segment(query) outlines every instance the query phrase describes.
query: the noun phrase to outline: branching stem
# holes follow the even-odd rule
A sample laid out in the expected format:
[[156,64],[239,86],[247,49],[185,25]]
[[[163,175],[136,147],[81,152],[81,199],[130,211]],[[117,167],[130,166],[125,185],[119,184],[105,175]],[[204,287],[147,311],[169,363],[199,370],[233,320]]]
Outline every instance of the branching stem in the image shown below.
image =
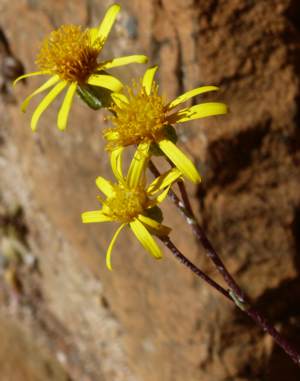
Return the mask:
[[[244,312],[253,320],[266,332],[272,336],[274,340],[287,354],[293,361],[296,364],[300,367],[300,352],[290,343],[268,322],[264,316],[252,306],[250,301],[243,291],[238,285],[227,269],[197,220],[193,212],[184,183],[181,180],[178,184],[182,199],[179,198],[173,190],[169,190],[169,196],[175,205],[183,215],[190,226],[194,234],[205,250],[206,254],[222,277],[230,289],[226,290],[203,272],[187,258],[181,253],[168,237],[161,237],[162,242],[165,244],[176,258],[189,269],[228,299],[230,299],[240,310]],[[161,174],[150,159],[149,168],[155,177]]]

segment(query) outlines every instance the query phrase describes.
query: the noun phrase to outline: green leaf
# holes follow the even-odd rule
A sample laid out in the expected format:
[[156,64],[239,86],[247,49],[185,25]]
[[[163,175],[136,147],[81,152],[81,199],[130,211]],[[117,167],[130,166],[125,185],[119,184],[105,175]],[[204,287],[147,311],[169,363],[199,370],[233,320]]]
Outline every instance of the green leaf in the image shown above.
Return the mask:
[[111,105],[112,101],[111,95],[112,93],[110,90],[90,85],[78,85],[77,90],[77,92],[80,97],[88,106],[94,110],[97,110],[104,107],[105,108],[109,107]]
[[146,213],[144,213],[147,217],[151,218],[160,223],[162,223],[163,219],[163,214],[161,210],[158,206],[155,206],[151,208],[146,210]]
[[165,137],[173,143],[176,144],[178,139],[178,137],[175,128],[171,125],[166,125],[164,128]]

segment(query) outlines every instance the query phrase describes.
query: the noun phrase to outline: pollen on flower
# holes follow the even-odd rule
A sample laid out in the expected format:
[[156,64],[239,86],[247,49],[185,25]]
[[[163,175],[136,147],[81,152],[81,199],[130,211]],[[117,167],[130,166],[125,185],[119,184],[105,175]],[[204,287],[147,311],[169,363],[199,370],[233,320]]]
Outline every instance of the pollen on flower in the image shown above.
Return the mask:
[[[162,136],[163,127],[167,124],[166,119],[166,114],[164,104],[164,99],[158,93],[158,87],[154,82],[149,96],[146,92],[145,88],[134,83],[133,88],[127,88],[128,96],[127,94],[128,102],[123,102],[111,105],[111,110],[115,116],[109,118],[114,125],[114,128],[108,128],[104,130],[104,135],[109,141],[107,147],[108,149],[112,149],[116,146],[128,146],[134,144],[138,144],[142,142],[150,142],[159,140]],[[109,139],[109,136],[114,136],[114,139]]]
[[57,74],[61,79],[69,81],[82,83],[98,68],[97,58],[104,44],[103,40],[99,38],[92,40],[89,30],[82,30],[81,26],[69,25],[63,25],[58,29],[50,33],[50,35],[45,39],[37,56],[36,63],[40,68],[41,70],[45,70],[52,74]]
[[103,210],[113,219],[117,221],[124,222],[122,223],[131,221],[145,210],[146,208],[148,198],[145,190],[141,188],[136,188],[132,189],[128,188],[123,185],[114,185],[114,195],[108,198],[105,202],[103,206]]

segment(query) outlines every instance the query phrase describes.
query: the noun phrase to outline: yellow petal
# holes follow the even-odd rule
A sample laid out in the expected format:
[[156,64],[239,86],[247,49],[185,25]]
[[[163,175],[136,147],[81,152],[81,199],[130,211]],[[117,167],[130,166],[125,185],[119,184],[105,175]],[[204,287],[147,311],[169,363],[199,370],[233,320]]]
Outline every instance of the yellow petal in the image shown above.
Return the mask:
[[33,76],[44,75],[48,74],[47,75],[51,74],[47,71],[36,71],[38,72],[33,72],[25,74],[20,76],[13,82],[13,86],[15,86],[17,82],[21,81],[20,80]]
[[174,168],[156,178],[149,186],[147,189],[147,193],[151,196],[157,192],[162,190],[170,185],[174,182],[182,175],[181,171],[176,168]]
[[108,216],[104,215],[102,211],[101,210],[97,210],[95,211],[91,211],[85,212],[81,214],[81,218],[83,223],[97,223],[111,221],[113,220]]
[[118,107],[122,108],[124,105],[129,103],[128,99],[124,94],[118,93],[113,93],[111,96],[114,102]]
[[68,89],[58,114],[58,119],[57,124],[58,122],[58,128],[63,131],[66,127],[70,109],[72,104],[73,98],[76,91],[77,86],[77,82],[72,82]]
[[118,13],[119,13],[121,7],[117,4],[115,4],[110,7],[109,8],[106,12],[103,19],[98,28],[98,37],[102,38],[102,39],[106,40],[115,21]]
[[175,123],[180,123],[196,119],[204,118],[210,116],[226,114],[228,112],[228,108],[225,104],[216,102],[207,102],[183,109],[172,115],[167,118],[170,124]]
[[189,99],[196,96],[207,92],[214,91],[218,90],[218,87],[214,86],[205,86],[197,88],[196,88],[187,92],[186,92],[178,97],[172,101],[171,101],[167,107],[169,110],[184,102],[185,102]]
[[156,205],[157,205],[164,201],[166,197],[167,197],[172,184],[170,184],[158,197],[157,195],[155,202],[156,200]]
[[98,37],[98,28],[89,28],[88,31],[90,38],[91,44],[93,44]]
[[122,170],[122,154],[124,150],[124,147],[119,147],[111,151],[110,162],[111,160],[111,167],[114,174],[116,178],[119,182],[123,182],[124,178]]
[[58,75],[54,75],[41,86],[37,89],[25,99],[21,106],[21,110],[24,112],[25,112],[31,99],[36,95],[46,90],[51,87],[56,83],[57,83],[59,79]]
[[37,107],[34,112],[32,116],[31,123],[31,128],[34,132],[36,130],[37,124],[41,115],[46,109],[62,91],[65,87],[66,87],[67,83],[66,81],[61,81],[46,95]]
[[104,195],[108,197],[112,196],[114,193],[114,189],[111,183],[111,182],[100,176],[96,178],[96,184],[97,186]]
[[103,70],[110,69],[116,67],[127,65],[133,63],[147,63],[148,59],[148,57],[144,55],[130,55],[128,56],[120,57],[112,59],[113,60],[108,61],[102,65],[101,64],[101,69]]
[[166,139],[163,139],[158,144],[161,149],[165,154],[174,164],[181,172],[182,174],[190,180],[195,183],[199,183],[201,180],[200,176],[197,170],[191,160],[187,158],[183,152],[172,142]]
[[118,236],[121,231],[127,224],[125,223],[120,226],[115,233],[110,243],[106,253],[106,264],[108,269],[111,270],[112,270],[111,261],[111,255],[113,247]]
[[103,75],[93,74],[88,78],[87,82],[88,84],[108,89],[114,92],[118,92],[122,89],[123,85],[118,79],[110,75]]
[[133,220],[135,221],[130,222],[130,226],[133,232],[144,248],[153,256],[157,259],[160,259],[162,256],[161,251],[159,247],[149,232],[143,224],[142,222],[141,222],[137,219]]
[[103,134],[106,140],[110,141],[114,141],[118,139],[119,137],[119,133],[116,131],[105,131]]
[[149,157],[149,153],[150,143],[140,143],[138,146],[130,165],[127,176],[127,183],[130,188],[134,188],[140,184],[143,180],[142,176],[144,175],[145,165],[146,167]]
[[146,70],[146,71],[143,77],[142,82],[143,87],[144,87],[147,94],[150,95],[155,74],[158,68],[158,66],[153,66]]
[[139,215],[138,218],[139,221],[146,225],[150,228],[154,230],[156,235],[162,236],[166,236],[171,232],[171,228],[168,227],[156,221],[151,218],[147,217],[143,215]]

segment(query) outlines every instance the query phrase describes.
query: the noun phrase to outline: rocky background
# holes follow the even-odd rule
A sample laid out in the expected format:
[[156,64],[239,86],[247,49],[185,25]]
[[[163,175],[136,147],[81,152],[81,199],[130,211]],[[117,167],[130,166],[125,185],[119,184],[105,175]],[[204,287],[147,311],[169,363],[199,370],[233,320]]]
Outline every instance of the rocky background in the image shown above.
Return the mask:
[[[165,251],[164,260],[158,263],[148,256],[129,233],[124,231],[113,253],[114,272],[105,269],[104,253],[113,231],[111,225],[81,225],[80,212],[97,208],[95,178],[100,174],[110,174],[100,130],[105,126],[104,113],[96,113],[77,100],[73,105],[68,131],[62,134],[55,127],[58,102],[45,113],[35,134],[30,131],[29,122],[34,103],[25,115],[18,110],[21,100],[42,82],[32,78],[12,91],[11,80],[25,68],[26,72],[35,71],[34,60],[41,38],[65,22],[95,27],[102,17],[109,2],[92,0],[0,0],[0,339],[0,379],[4,381],[172,381],[264,381],[299,380],[300,372],[274,343],[249,320],[179,264]],[[222,91],[213,98],[225,101],[232,112],[226,117],[209,119],[185,126],[180,130],[181,143],[203,173],[203,182],[199,188],[188,187],[194,206],[209,236],[236,278],[261,309],[284,334],[300,346],[300,191],[299,75],[300,51],[300,3],[294,0],[123,0],[121,14],[103,54],[105,58],[134,53],[144,53],[150,56],[152,64],[159,64],[161,90],[170,97],[202,84],[216,84]],[[172,221],[174,241],[190,258],[217,279],[217,275],[172,205],[165,205],[166,221]],[[125,82],[142,73],[144,68],[132,66],[117,71]]]

